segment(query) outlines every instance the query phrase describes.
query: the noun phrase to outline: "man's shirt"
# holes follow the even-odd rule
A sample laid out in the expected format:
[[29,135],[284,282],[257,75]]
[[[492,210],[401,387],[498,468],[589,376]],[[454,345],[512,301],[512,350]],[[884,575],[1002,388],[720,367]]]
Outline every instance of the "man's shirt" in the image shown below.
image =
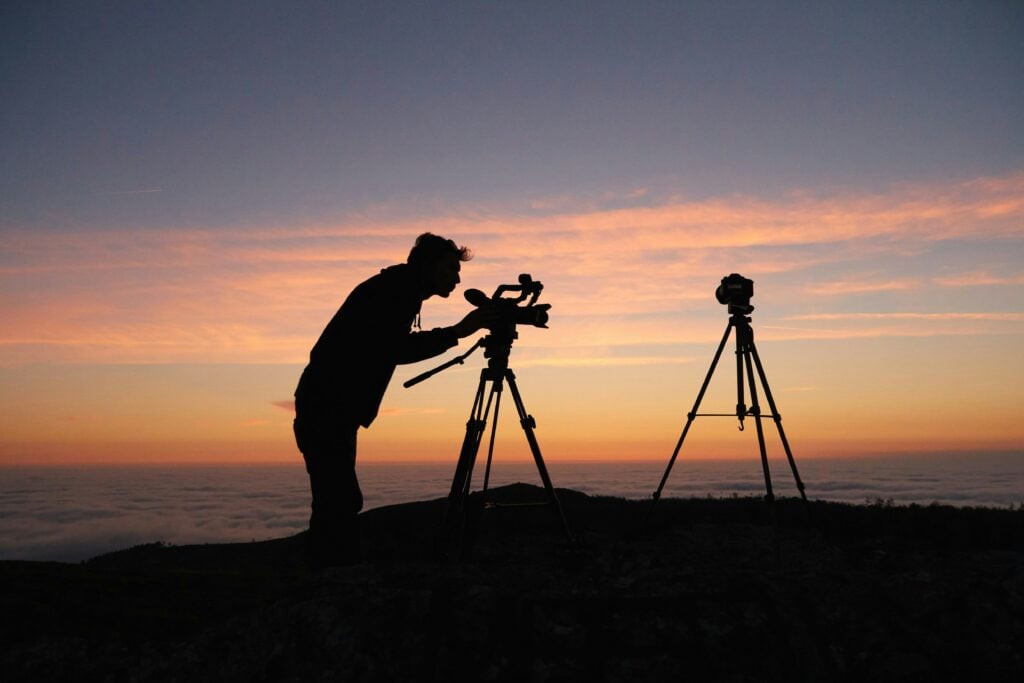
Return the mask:
[[413,332],[411,328],[422,304],[423,294],[417,272],[406,263],[385,269],[356,287],[335,314],[310,352],[310,361],[304,370],[295,393],[297,413],[315,415],[345,423],[368,427],[375,418],[387,387],[397,364],[411,363],[435,356],[456,345],[459,337],[450,328]]

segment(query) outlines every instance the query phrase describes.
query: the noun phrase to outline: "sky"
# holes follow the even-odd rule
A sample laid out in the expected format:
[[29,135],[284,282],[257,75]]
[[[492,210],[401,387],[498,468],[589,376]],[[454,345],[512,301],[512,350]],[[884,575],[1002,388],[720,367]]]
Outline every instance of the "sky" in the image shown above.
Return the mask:
[[[430,230],[471,248],[476,256],[463,266],[463,285],[490,292],[526,272],[545,285],[541,301],[552,304],[550,329],[521,328],[510,358],[546,460],[668,460],[729,318],[713,294],[722,277],[736,271],[753,280],[755,340],[796,458],[1022,449],[1024,426],[1024,6],[1017,2],[592,2],[5,2],[0,9],[0,412],[0,464],[298,461],[291,433],[292,393],[313,342],[354,285],[405,257],[417,234]],[[479,354],[409,390],[400,383],[469,348],[472,337],[444,356],[398,369],[375,424],[360,434],[359,459],[455,461],[483,362]],[[697,418],[684,447],[683,457],[755,458],[756,437],[729,418]],[[713,375],[703,410],[730,413],[736,404],[734,364],[728,356]],[[471,307],[459,294],[423,304],[423,328],[453,324]],[[495,457],[524,459],[527,445],[513,415],[502,414]],[[778,456],[778,438],[768,423],[768,449]]]

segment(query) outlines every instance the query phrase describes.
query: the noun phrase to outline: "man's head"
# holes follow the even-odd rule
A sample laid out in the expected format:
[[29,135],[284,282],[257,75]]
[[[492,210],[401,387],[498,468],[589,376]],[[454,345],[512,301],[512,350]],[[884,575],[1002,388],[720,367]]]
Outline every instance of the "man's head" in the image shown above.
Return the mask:
[[446,297],[452,292],[460,281],[461,262],[471,260],[472,254],[468,248],[457,246],[455,242],[430,233],[423,233],[417,239],[407,259],[407,263],[418,270],[421,274],[425,289],[424,298],[435,295]]

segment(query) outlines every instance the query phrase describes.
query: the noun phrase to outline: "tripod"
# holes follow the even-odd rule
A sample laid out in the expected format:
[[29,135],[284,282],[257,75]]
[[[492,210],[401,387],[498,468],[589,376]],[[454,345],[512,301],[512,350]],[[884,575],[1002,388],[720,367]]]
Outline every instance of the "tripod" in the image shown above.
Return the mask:
[[546,503],[554,508],[567,538],[571,542],[573,536],[553,486],[534,432],[536,421],[526,410],[513,371],[507,366],[512,342],[518,335],[515,331],[498,333],[492,330],[490,334],[480,340],[466,353],[429,372],[405,383],[409,386],[456,363],[460,364],[479,347],[484,347],[488,365],[482,370],[448,498],[444,525],[446,550],[453,551],[460,547],[467,556],[469,548],[463,546],[468,525],[475,523],[475,516],[470,514],[470,497],[473,471],[492,406],[494,407],[482,491],[482,507],[500,507],[495,503],[486,502],[486,494],[489,486],[496,432],[504,383],[508,385],[516,410],[548,498]]
[[[735,416],[739,421],[740,432],[744,430],[744,420],[747,415],[754,417],[766,489],[765,502],[773,502],[774,498],[762,422],[762,417],[770,417],[774,420],[798,490],[806,507],[807,499],[803,484],[782,425],[782,418],[776,407],[763,366],[755,345],[751,319],[747,314],[752,311],[752,306],[729,306],[730,319],[692,409],[687,416],[687,420],[657,489],[653,495],[654,502],[658,501],[692,423],[698,416],[730,417],[734,414],[708,413],[697,413],[732,330],[736,332],[736,353],[737,401]],[[770,413],[763,415],[759,404],[754,372],[755,368],[769,405]],[[749,387],[751,407],[747,409],[744,396],[744,373]]]

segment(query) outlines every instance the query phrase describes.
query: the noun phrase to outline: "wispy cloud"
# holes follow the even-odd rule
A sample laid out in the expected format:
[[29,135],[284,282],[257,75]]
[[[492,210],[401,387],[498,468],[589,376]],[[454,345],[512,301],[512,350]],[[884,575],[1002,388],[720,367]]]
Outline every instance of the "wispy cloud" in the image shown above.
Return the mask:
[[864,278],[856,280],[847,280],[817,283],[812,287],[807,288],[809,292],[820,295],[840,295],[856,293],[880,292],[917,289],[922,285],[920,280],[911,278],[887,279],[885,275],[880,276],[876,274],[874,278]]
[[999,275],[986,271],[974,271],[955,275],[933,278],[932,282],[938,286],[949,287],[976,287],[1005,285],[1010,286],[1024,285],[1024,272],[1011,275]]
[[[991,268],[938,275],[912,261],[938,244],[957,243],[1018,245],[1024,235],[1024,173],[959,183],[897,187],[882,193],[793,194],[773,201],[740,196],[691,201],[671,197],[660,200],[641,187],[597,198],[544,200],[519,212],[482,207],[461,207],[425,217],[408,217],[382,207],[330,224],[231,229],[53,231],[6,229],[0,234],[0,342],[7,364],[55,359],[112,362],[302,362],[312,340],[348,291],[369,273],[404,258],[415,234],[428,230],[472,246],[478,257],[464,270],[465,285],[489,290],[525,271],[542,280],[559,321],[547,340],[556,345],[588,344],[667,343],[718,337],[714,327],[692,317],[695,310],[704,310],[714,284],[725,273],[738,271],[783,290],[789,281],[802,292],[841,298],[859,294],[896,295],[926,286],[957,287],[1020,286],[1024,278],[999,246],[989,249]],[[424,311],[427,327],[451,323],[466,310],[461,298],[430,302]],[[902,266],[864,268],[865,261],[908,256]]]
[[554,356],[543,358],[527,358],[516,362],[516,367],[536,367],[540,366],[553,367],[596,367],[603,368],[619,366],[626,367],[655,366],[688,364],[695,361],[694,357],[676,356],[639,356],[629,357],[607,356],[576,356],[572,357]]
[[411,415],[433,415],[446,413],[448,409],[439,407],[431,408],[388,407],[384,407],[379,410],[381,415],[392,417],[399,417]]
[[[830,313],[798,314],[782,317],[785,321],[813,323],[809,326],[761,325],[762,338],[777,340],[813,339],[853,339],[899,337],[915,337],[997,335],[1024,335],[1024,313],[1009,312],[834,312]],[[823,326],[829,322],[836,326]]]
[[980,313],[960,312],[925,313],[915,312],[876,313],[862,312],[858,313],[828,313],[809,315],[801,315],[787,316],[787,320],[930,320],[977,320],[1000,321],[1024,321],[1024,313],[1008,312],[984,312]]
[[1024,284],[1024,274],[1004,275],[997,275],[987,271],[974,271],[935,277],[924,275],[916,277],[901,277],[891,278],[886,274],[875,271],[870,273],[859,273],[849,278],[842,280],[819,282],[809,285],[804,290],[813,295],[841,295],[891,291],[907,291],[933,287],[954,288],[972,287],[1015,286]]

